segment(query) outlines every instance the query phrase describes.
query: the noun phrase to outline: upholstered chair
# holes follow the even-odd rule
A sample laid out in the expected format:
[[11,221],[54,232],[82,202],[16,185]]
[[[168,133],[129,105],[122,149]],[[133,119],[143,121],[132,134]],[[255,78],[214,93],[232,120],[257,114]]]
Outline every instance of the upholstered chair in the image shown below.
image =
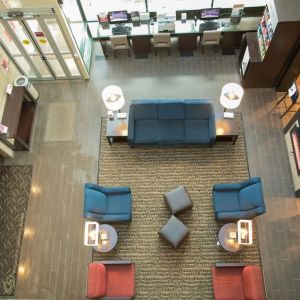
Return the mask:
[[87,298],[92,299],[119,300],[129,300],[134,298],[135,292],[135,264],[130,261],[96,261],[88,265],[87,276]]
[[131,221],[131,192],[129,187],[104,187],[91,183],[86,183],[84,186],[84,210],[83,212],[84,218],[95,220],[95,221],[108,223],[109,222],[127,222]]
[[215,184],[213,187],[213,197],[216,220],[220,221],[227,220],[250,219],[255,217],[261,214],[265,213],[265,206],[262,188],[261,179],[258,177],[256,177],[240,183],[226,184]]
[[111,36],[110,39],[111,43],[115,58],[117,57],[116,52],[122,50],[127,50],[128,52],[128,57],[130,57],[130,46],[128,40],[127,35],[118,35],[116,36]]
[[207,46],[212,45],[215,47],[215,51],[217,50],[216,46],[220,44],[221,32],[222,31],[216,30],[210,30],[208,31],[203,31],[203,34],[200,42],[201,46],[201,51],[203,54],[204,50],[204,46]]
[[160,48],[164,48],[168,49],[168,55],[170,55],[171,41],[170,33],[159,33],[153,35],[153,40],[154,52],[156,56],[157,54],[157,49]]

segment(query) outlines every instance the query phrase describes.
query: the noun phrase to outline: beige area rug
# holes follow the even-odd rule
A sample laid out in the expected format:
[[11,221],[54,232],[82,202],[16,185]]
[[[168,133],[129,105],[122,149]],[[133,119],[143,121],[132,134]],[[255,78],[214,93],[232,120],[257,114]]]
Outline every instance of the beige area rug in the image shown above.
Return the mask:
[[[239,138],[234,146],[229,142],[218,142],[213,148],[205,147],[185,147],[179,148],[161,147],[140,147],[132,149],[125,143],[115,143],[110,147],[105,137],[106,120],[103,120],[101,137],[99,171],[98,183],[105,186],[130,186],[132,191],[133,205],[133,218],[130,224],[114,224],[118,232],[118,242],[115,249],[108,253],[93,253],[93,260],[108,260],[131,259],[136,265],[136,299],[173,299],[177,300],[184,299],[213,299],[213,291],[211,279],[211,267],[217,262],[242,262],[260,264],[256,233],[254,237],[254,245],[248,247],[238,254],[234,254],[219,250],[216,244],[218,232],[221,225],[215,222],[212,198],[212,184],[223,182],[238,182],[248,178],[248,167],[241,119],[239,117]],[[163,199],[163,193],[181,185],[186,186],[194,204],[193,210],[179,215],[179,219],[185,223],[191,230],[189,237],[182,244],[179,249],[175,250],[165,241],[158,236],[158,231],[170,217],[170,213]]]
[[46,128],[45,132],[44,141],[47,142],[53,142],[72,141],[74,140],[75,126],[75,122],[76,102],[58,102],[56,103],[50,103],[48,108]]

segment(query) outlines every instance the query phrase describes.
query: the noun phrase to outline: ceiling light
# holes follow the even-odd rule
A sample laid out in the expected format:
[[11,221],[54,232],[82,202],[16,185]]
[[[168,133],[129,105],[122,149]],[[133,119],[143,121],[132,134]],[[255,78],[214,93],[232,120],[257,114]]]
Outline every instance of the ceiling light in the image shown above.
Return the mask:
[[7,9],[22,8],[22,4],[20,0],[2,0],[2,1],[4,5]]

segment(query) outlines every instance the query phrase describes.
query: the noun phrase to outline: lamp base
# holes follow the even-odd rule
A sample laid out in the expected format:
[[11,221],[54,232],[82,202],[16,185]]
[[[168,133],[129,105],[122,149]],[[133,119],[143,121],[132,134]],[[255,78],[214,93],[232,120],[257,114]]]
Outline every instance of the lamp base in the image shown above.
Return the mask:
[[227,119],[233,119],[234,117],[234,113],[232,112],[224,112],[224,118]]

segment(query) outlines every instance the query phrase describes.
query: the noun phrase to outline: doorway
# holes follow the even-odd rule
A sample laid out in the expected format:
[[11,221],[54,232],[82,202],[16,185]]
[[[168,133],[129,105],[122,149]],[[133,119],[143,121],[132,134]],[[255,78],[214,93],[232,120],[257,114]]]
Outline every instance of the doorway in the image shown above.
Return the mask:
[[33,80],[48,80],[71,79],[82,79],[83,77],[76,62],[75,55],[71,50],[57,19],[54,14],[32,16],[34,15],[27,15],[8,17],[0,17],[0,43],[21,71],[23,73]]

